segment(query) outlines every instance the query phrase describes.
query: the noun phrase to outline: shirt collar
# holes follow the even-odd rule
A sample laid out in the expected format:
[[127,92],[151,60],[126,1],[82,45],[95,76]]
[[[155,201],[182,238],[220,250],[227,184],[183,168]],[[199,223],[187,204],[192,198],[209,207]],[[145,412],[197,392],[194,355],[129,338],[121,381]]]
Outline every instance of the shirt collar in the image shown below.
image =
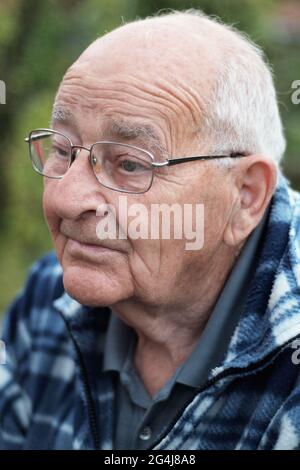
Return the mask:
[[136,336],[134,330],[127,325],[118,317],[116,313],[112,310],[109,322],[108,329],[105,341],[104,350],[104,371],[112,370],[120,372],[124,366],[128,353],[131,344]]

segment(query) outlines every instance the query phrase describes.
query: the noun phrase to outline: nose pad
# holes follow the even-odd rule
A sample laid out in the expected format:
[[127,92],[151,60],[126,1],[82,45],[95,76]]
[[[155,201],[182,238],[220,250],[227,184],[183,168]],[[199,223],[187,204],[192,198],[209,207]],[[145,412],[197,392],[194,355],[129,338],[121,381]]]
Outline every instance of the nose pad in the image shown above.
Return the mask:
[[85,147],[81,147],[79,146],[77,147],[73,147],[72,150],[69,169],[70,168],[79,155],[82,150],[89,152],[88,159],[88,163],[92,168],[92,170],[97,179],[102,170],[102,163],[98,157],[92,153],[91,154],[91,150]]
[[91,162],[93,170],[96,176],[101,172],[101,163],[97,157],[96,155],[92,154],[91,157]]
[[81,150],[80,148],[76,149],[73,149],[71,154],[71,158],[70,165],[71,166],[79,154]]

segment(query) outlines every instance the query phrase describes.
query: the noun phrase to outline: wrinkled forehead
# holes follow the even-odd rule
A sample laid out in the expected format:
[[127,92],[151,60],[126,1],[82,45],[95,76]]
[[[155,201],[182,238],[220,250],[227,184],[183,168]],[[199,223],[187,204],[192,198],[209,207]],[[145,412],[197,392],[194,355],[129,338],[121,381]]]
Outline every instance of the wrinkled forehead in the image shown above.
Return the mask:
[[93,120],[109,122],[110,130],[123,138],[147,138],[152,144],[166,148],[168,144],[168,134],[176,133],[179,139],[183,139],[184,128],[189,127],[189,138],[194,134],[198,133],[201,126],[201,118],[207,105],[209,93],[215,72],[216,53],[212,53],[214,46],[201,35],[189,34],[184,27],[182,31],[173,25],[159,25],[154,22],[149,26],[147,21],[124,26],[99,39],[89,46],[67,72],[62,81],[56,97],[53,116],[56,122],[74,123],[74,115],[89,122]]
[[200,134],[203,111],[201,98],[196,96],[194,91],[183,82],[166,80],[159,78],[137,77],[137,74],[126,74],[120,77],[116,74],[100,78],[96,75],[87,79],[87,74],[79,73],[73,69],[63,81],[56,97],[53,109],[52,126],[63,132],[67,129],[76,132],[76,138],[92,143],[97,140],[112,140],[130,143],[151,150],[158,150],[163,157],[179,151],[179,147],[192,142],[195,136]]
[[[110,140],[118,142],[128,143],[154,151],[156,155],[162,158],[167,156],[168,152],[164,141],[161,134],[151,121],[144,116],[138,118],[121,115],[109,114],[98,112],[96,108],[95,110],[90,110],[91,117],[96,124],[95,129],[96,131],[94,140]],[[83,114],[81,109],[77,106],[72,108],[55,104],[53,109],[51,121],[51,127],[71,130],[81,134],[81,123],[78,117]],[[88,119],[88,114],[86,114],[86,119]]]

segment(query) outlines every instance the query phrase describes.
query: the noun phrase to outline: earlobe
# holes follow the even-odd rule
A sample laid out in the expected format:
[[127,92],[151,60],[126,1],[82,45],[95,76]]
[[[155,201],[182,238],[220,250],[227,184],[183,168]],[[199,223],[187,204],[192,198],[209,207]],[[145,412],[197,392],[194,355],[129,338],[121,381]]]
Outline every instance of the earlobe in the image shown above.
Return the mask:
[[229,245],[236,246],[244,242],[249,235],[255,228],[261,220],[275,190],[277,177],[277,168],[274,161],[266,157],[253,155],[249,157],[247,162],[244,161],[237,170],[235,184],[238,196],[235,201],[231,216],[224,234],[224,242]]

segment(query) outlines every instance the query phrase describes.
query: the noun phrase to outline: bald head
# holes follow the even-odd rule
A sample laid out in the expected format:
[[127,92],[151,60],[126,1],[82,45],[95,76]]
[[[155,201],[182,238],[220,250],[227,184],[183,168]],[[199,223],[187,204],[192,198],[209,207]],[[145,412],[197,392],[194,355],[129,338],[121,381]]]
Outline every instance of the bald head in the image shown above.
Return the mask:
[[202,75],[197,71],[203,67],[210,67],[220,59],[222,52],[218,44],[218,35],[225,34],[219,26],[188,14],[179,14],[136,21],[122,26],[98,39],[88,47],[84,53],[80,56],[79,61],[91,61],[97,66],[102,59],[106,61],[100,65],[109,67],[109,63],[119,64],[119,72],[124,71],[124,67],[131,67],[137,71],[147,69],[149,74],[161,73],[165,76],[171,76],[174,72],[178,74],[185,73],[192,80]]
[[130,74],[134,77],[141,75],[153,79],[159,78],[177,83],[181,83],[192,91],[197,93],[198,97],[203,103],[208,102],[209,91],[217,79],[227,52],[243,48],[243,41],[228,28],[204,16],[185,13],[177,13],[140,20],[121,26],[92,43],[73,65],[87,67],[89,71],[99,74],[110,73],[119,75]]

